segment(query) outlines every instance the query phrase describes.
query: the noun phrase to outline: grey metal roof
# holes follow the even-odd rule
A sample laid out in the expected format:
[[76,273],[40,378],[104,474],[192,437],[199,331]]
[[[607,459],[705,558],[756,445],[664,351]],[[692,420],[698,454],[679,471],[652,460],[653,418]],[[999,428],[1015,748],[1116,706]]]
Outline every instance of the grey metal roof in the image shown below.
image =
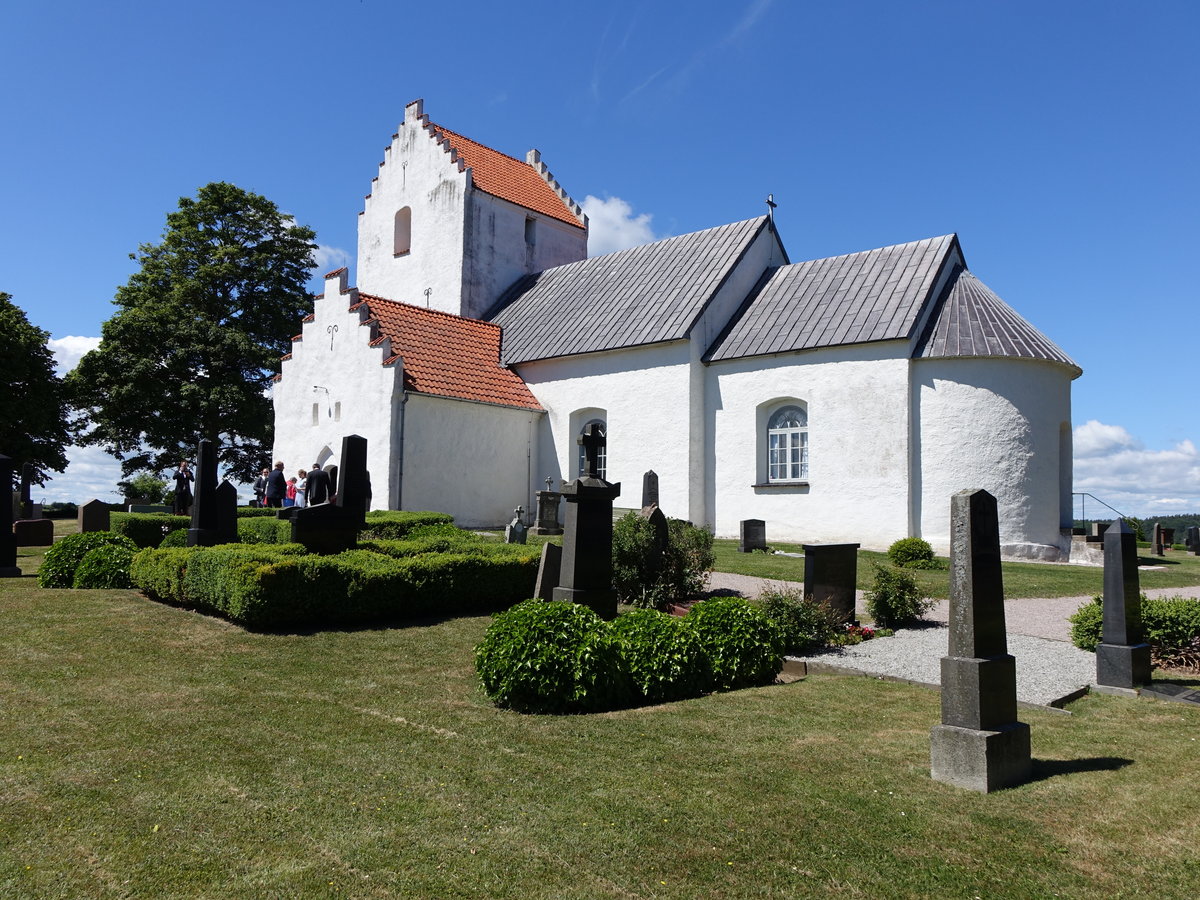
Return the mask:
[[1045,360],[1066,365],[1081,373],[1081,369],[1060,348],[1017,313],[968,270],[962,269],[956,275],[945,293],[945,299],[913,356],[920,358],[951,357],[1020,357]]
[[788,265],[769,271],[704,357],[714,361],[848,344],[909,337],[936,282],[939,271],[957,241],[953,234],[856,253]]
[[519,281],[500,302],[498,311],[489,318],[503,329],[501,359],[505,365],[550,358],[682,339],[768,221],[765,216],[673,238],[545,270]]

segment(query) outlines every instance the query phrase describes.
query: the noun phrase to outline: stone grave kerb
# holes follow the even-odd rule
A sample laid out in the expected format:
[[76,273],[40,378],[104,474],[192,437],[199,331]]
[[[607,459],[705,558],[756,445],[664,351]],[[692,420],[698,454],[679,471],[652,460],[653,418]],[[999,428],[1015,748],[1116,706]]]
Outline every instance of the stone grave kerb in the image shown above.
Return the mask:
[[17,544],[13,528],[13,505],[11,501],[12,492],[13,460],[9,457],[0,453],[0,487],[4,491],[5,502],[0,503],[0,577],[21,577],[21,571],[17,564]]

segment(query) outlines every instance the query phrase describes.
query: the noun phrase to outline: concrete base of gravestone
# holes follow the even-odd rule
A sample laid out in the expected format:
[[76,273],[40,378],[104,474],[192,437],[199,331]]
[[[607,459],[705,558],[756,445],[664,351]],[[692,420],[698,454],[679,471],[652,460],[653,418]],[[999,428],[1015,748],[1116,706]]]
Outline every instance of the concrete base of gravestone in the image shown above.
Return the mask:
[[615,590],[580,590],[560,586],[553,590],[552,599],[556,601],[566,601],[587,606],[595,612],[602,618],[609,620],[615,619],[617,614],[617,595]]
[[857,554],[860,544],[804,544],[804,595],[813,599],[816,603],[826,605],[838,614],[841,621],[848,622],[855,620]]
[[1125,645],[1099,643],[1096,648],[1096,679],[1098,685],[1128,689],[1134,689],[1151,682],[1151,654],[1149,644]]
[[943,724],[972,729],[998,729],[1016,721],[1017,715],[1015,658],[1008,654],[991,658],[941,657],[941,699]]
[[561,546],[547,542],[543,547],[535,587],[534,596],[544,601],[554,600],[554,590],[559,586],[562,554]]
[[18,546],[32,547],[45,546],[51,546],[54,541],[54,531],[53,520],[47,519],[18,519],[13,526],[15,539]]
[[979,730],[941,724],[931,728],[931,775],[934,780],[958,787],[985,793],[1019,785],[1028,781],[1032,771],[1030,729],[1026,723],[1012,722],[995,731]]

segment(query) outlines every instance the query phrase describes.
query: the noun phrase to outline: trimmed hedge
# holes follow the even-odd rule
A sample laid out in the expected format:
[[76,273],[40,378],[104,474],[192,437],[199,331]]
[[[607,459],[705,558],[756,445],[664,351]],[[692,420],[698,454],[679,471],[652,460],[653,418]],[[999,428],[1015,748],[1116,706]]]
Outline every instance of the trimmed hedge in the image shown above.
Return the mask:
[[619,641],[636,689],[644,702],[656,704],[700,696],[712,688],[713,679],[711,663],[695,630],[682,618],[647,609],[636,609],[620,615],[610,626]]
[[77,569],[88,552],[99,547],[114,545],[124,547],[131,551],[137,551],[137,546],[129,538],[106,531],[69,534],[56,542],[47,550],[38,572],[38,585],[43,588],[71,588],[74,584],[75,575]]
[[[1200,599],[1179,596],[1173,597],[1149,598],[1142,593],[1140,606],[1144,640],[1150,644],[1156,660],[1170,661],[1179,650],[1189,650],[1200,637]],[[1072,642],[1082,649],[1094,652],[1102,637],[1103,602],[1101,597],[1096,597],[1070,616]]]
[[390,511],[378,510],[366,513],[367,528],[360,533],[360,540],[397,540],[405,538],[414,529],[436,525],[453,525],[453,516],[443,513],[428,511]]
[[254,517],[239,517],[237,524],[238,538],[241,543],[250,545],[265,544],[273,545],[291,543],[292,520],[277,518],[273,516],[256,516]]
[[300,544],[228,545],[218,547],[145,551],[136,557],[132,570],[134,584],[152,598],[217,613],[252,630],[351,624],[434,615],[455,615],[496,610],[514,604],[532,593],[539,559],[533,547],[515,547],[484,553],[429,553],[399,560],[361,548],[330,556],[308,555]]
[[900,538],[891,544],[887,552],[888,558],[895,566],[908,567],[916,563],[929,563],[935,559],[931,545],[923,539],[914,537]]
[[238,506],[236,514],[239,519],[246,518],[271,517],[275,517],[280,508],[258,507],[248,507]]
[[110,528],[112,532],[129,538],[140,548],[152,548],[160,545],[166,533],[182,528],[187,530],[191,523],[190,517],[173,515],[166,513],[144,513],[112,512],[110,516]]

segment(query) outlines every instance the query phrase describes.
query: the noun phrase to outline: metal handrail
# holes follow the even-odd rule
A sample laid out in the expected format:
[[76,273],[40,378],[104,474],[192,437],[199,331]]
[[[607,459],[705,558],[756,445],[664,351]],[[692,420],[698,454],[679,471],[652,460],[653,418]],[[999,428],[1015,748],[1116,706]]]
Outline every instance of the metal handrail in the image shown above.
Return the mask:
[[1081,510],[1080,521],[1087,521],[1086,510],[1086,498],[1090,497],[1095,501],[1114,513],[1120,518],[1129,518],[1124,514],[1094,495],[1087,492],[1073,492],[1071,496],[1083,498],[1081,501]]

